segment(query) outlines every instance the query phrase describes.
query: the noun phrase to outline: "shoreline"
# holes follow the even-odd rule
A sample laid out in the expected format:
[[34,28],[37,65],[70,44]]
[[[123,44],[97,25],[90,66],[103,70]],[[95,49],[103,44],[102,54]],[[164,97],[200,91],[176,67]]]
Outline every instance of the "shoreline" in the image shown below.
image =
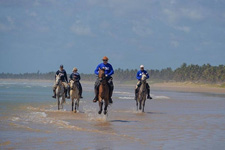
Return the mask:
[[[223,87],[219,87],[219,85],[213,84],[198,84],[190,82],[164,82],[162,83],[156,83],[150,84],[151,89],[154,90],[166,90],[170,91],[189,92],[195,92],[212,93],[221,94],[225,94],[225,88]],[[0,82],[24,82],[43,83],[54,83],[54,81],[53,80],[33,79],[0,79]],[[131,86],[135,87],[137,83],[133,84],[121,83],[117,81],[114,81],[114,84],[120,86]],[[94,84],[95,81],[89,81],[81,80],[81,84]]]
[[165,82],[163,83],[155,83],[151,85],[151,88],[155,90],[163,90],[174,91],[185,92],[208,93],[225,94],[225,88],[221,87],[216,87],[216,85],[212,84],[198,84],[190,82]]

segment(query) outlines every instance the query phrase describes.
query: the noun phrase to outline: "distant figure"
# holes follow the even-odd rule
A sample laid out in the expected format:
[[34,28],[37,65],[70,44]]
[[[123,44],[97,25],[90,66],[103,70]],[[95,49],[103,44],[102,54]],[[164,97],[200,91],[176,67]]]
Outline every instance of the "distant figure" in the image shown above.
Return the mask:
[[[105,75],[108,82],[109,90],[109,103],[113,104],[111,103],[113,103],[111,96],[112,98],[113,88],[114,90],[113,81],[112,82],[113,78],[110,76],[114,74],[114,71],[112,65],[108,63],[108,59],[109,61],[108,57],[104,56],[102,60],[103,60],[103,63],[99,64],[96,68],[95,70],[95,74],[98,75],[99,73],[99,68],[103,70],[105,70]],[[93,102],[97,102],[98,101],[98,97],[99,87],[100,83],[99,78],[97,78],[95,84],[95,99],[94,97]]]
[[[70,80],[72,80],[77,83],[79,91],[80,98],[84,98],[82,96],[82,87],[80,81],[81,78],[79,73],[77,71],[79,70],[75,67],[74,66],[73,71],[70,76]],[[68,90],[68,95],[70,92],[70,90]]]
[[[55,77],[58,75],[60,76],[60,80],[61,80],[64,86],[65,93],[65,97],[69,99],[70,97],[70,95],[67,96],[68,87],[68,83],[67,74],[65,70],[63,69],[63,65],[60,65],[60,69],[56,72]],[[53,91],[54,95],[51,97],[56,98],[56,89],[57,87],[56,82],[53,87]]]
[[[147,78],[146,79],[150,78],[149,77],[149,76],[146,70],[144,70],[144,66],[142,65],[141,64],[140,69],[137,73],[136,77],[138,80],[135,90],[135,100],[137,100],[137,95],[139,94],[137,94],[139,90],[140,85],[141,87],[141,82],[140,81],[142,77],[143,74],[145,74]],[[150,95],[150,87],[148,83],[146,83],[147,93],[147,99],[152,99],[152,97]]]

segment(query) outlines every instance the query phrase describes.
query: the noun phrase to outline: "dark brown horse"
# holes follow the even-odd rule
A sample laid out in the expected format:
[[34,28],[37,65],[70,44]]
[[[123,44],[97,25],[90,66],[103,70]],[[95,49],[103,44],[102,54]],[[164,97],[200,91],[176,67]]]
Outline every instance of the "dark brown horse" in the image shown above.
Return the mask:
[[103,101],[104,99],[104,115],[108,114],[107,113],[107,109],[109,102],[109,90],[108,81],[106,80],[105,71],[105,70],[99,68],[99,73],[98,77],[100,82],[99,89],[98,99],[99,103],[99,107],[100,109],[98,113],[100,114],[102,113]]

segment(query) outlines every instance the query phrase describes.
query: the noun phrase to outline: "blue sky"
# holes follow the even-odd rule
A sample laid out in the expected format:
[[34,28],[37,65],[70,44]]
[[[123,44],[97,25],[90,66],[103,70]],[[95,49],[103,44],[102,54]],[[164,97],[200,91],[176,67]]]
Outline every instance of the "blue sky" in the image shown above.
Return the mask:
[[183,63],[200,65],[208,63],[214,65],[225,64],[225,0],[112,0],[68,0],[64,1],[54,0],[0,0],[0,72],[11,73],[37,72],[39,70],[43,73],[57,70],[62,63],[69,74],[73,67],[78,67],[80,73],[93,73],[96,66],[100,63],[103,56],[108,56],[114,69],[120,68],[125,69],[138,69],[141,64],[145,65],[145,69],[160,69],[168,67],[177,68]]

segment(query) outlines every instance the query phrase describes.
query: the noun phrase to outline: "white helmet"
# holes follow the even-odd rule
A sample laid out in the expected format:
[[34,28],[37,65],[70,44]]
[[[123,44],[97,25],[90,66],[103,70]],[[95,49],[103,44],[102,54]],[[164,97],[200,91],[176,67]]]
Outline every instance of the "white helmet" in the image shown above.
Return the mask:
[[140,65],[140,68],[144,68],[144,65]]

